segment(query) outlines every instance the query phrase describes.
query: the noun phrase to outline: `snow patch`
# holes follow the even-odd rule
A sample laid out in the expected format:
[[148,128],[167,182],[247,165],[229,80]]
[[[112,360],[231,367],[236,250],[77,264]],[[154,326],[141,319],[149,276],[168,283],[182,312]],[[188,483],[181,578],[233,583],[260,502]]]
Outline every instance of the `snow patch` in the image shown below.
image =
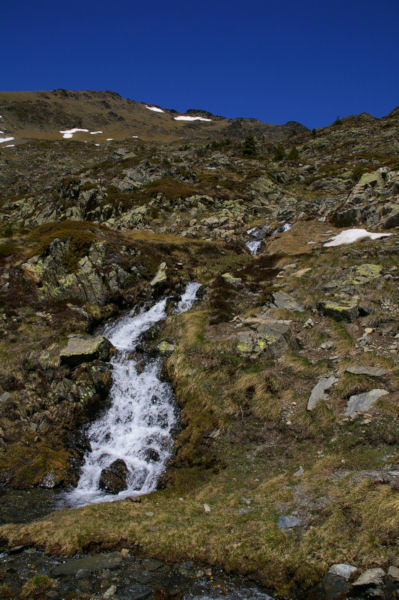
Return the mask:
[[88,129],[74,128],[67,130],[60,130],[60,132],[63,136],[64,139],[72,139],[74,134],[79,132],[88,133],[89,131]]
[[15,147],[15,144],[9,144],[4,147],[8,148]]
[[213,120],[211,119],[198,116],[181,115],[181,116],[174,117],[174,120],[179,121],[199,121],[210,122]]
[[12,137],[7,137],[3,138],[0,138],[0,143],[5,143],[11,141],[12,141],[16,138]]
[[104,132],[102,131],[92,131],[91,130],[90,135],[94,135],[101,134]]
[[361,239],[368,238],[374,240],[379,238],[386,237],[393,234],[375,233],[371,233],[364,229],[355,229],[357,228],[343,231],[335,236],[323,245],[326,247],[333,247],[345,244],[350,244],[355,242]]
[[160,113],[164,113],[164,109],[163,111],[161,108],[154,106],[150,106],[146,105],[145,108],[151,111]]
[[114,139],[112,138],[107,138],[106,141],[111,141]]

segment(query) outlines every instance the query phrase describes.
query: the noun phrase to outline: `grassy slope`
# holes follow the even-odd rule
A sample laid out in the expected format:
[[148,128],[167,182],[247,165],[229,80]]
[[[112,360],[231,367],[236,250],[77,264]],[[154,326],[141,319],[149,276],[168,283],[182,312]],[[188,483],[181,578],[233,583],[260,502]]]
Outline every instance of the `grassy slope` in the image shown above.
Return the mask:
[[[193,558],[252,575],[283,592],[296,583],[303,588],[315,582],[332,562],[348,562],[360,567],[385,566],[398,561],[399,502],[396,490],[367,473],[397,462],[398,411],[394,393],[372,411],[372,419],[342,420],[345,397],[381,385],[395,393],[399,375],[387,347],[376,356],[357,348],[355,332],[350,324],[336,322],[312,311],[328,266],[339,262],[343,274],[362,262],[370,247],[366,241],[355,245],[355,255],[344,247],[295,257],[297,269],[310,268],[301,278],[288,269],[277,281],[305,303],[306,313],[276,312],[276,316],[290,318],[301,342],[277,360],[241,357],[236,351],[228,322],[212,323],[212,314],[227,307],[212,304],[212,291],[197,308],[184,315],[170,317],[160,336],[174,341],[176,347],[166,364],[175,388],[184,426],[176,442],[176,458],[168,476],[170,487],[144,497],[139,505],[128,501],[61,511],[31,525],[5,525],[0,533],[12,545],[33,542],[51,552],[66,554],[98,547],[105,548],[121,545],[139,546],[143,552],[170,560]],[[323,403],[311,414],[306,411],[307,399],[317,377],[334,368],[340,378],[327,403]],[[388,367],[390,373],[382,384],[343,373],[351,361]],[[399,299],[394,284],[381,282],[379,288],[373,283],[362,290],[372,302],[381,297],[381,284],[393,303]],[[259,298],[243,292],[239,305],[243,319],[260,311]],[[376,259],[387,269],[397,264],[394,241],[385,243]],[[282,532],[277,525],[280,516],[296,513],[304,525],[290,532]],[[213,274],[224,270],[222,261],[201,270],[202,281],[212,280]],[[331,356],[320,351],[320,342],[331,339],[339,362],[330,361]],[[225,287],[225,297],[237,307],[235,291]],[[303,323],[311,316],[315,327],[304,330]],[[234,254],[218,259],[234,266]],[[303,476],[295,475],[301,464],[305,470]],[[204,509],[204,503],[210,506],[209,514]],[[235,272],[243,270],[237,262]]]

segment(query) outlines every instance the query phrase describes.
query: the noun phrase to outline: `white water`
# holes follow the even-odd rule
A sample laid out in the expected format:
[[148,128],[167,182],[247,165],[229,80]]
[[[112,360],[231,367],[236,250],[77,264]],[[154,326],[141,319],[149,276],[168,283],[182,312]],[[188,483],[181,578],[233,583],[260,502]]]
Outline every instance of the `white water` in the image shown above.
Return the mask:
[[[176,416],[173,393],[169,384],[160,381],[158,376],[161,368],[161,359],[149,361],[139,368],[135,359],[129,356],[135,349],[140,336],[157,322],[166,318],[166,309],[167,299],[162,299],[151,308],[136,315],[131,313],[106,328],[104,335],[118,350],[112,360],[113,370],[113,383],[110,394],[111,405],[101,418],[92,424],[88,432],[91,449],[86,455],[77,487],[66,495],[65,500],[68,504],[76,506],[90,503],[119,500],[129,496],[143,494],[153,491],[171,453],[172,445],[171,431],[176,424]],[[108,494],[98,488],[102,469],[107,468],[117,459],[122,459],[128,468],[127,489],[115,495]],[[189,283],[180,301],[176,312],[183,312],[191,308],[200,285],[195,283]]]
[[254,241],[248,241],[245,245],[248,249],[251,255],[257,255],[258,252],[262,244],[262,241],[252,240]]
[[180,313],[185,312],[191,308],[195,301],[197,296],[198,291],[201,286],[201,284],[195,282],[191,282],[187,284],[186,289],[181,298],[178,304],[175,312]]

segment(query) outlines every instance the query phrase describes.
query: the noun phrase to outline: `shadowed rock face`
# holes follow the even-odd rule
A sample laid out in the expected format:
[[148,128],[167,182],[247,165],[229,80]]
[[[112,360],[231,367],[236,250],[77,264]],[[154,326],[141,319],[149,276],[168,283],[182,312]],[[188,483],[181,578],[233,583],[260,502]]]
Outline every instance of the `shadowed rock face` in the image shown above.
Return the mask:
[[125,462],[120,459],[116,459],[109,467],[102,470],[99,485],[100,489],[111,494],[117,494],[127,488],[127,484],[126,479],[128,471]]

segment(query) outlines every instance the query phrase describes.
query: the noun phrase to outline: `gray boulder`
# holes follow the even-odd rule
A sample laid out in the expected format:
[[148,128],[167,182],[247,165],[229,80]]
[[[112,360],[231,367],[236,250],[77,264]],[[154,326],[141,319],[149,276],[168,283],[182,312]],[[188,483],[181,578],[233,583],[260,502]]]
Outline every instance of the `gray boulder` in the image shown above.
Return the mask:
[[314,410],[318,403],[322,400],[327,400],[328,398],[326,391],[330,389],[338,380],[338,379],[333,376],[328,377],[322,377],[314,387],[309,398],[307,406],[307,410],[311,411]]
[[60,355],[60,364],[63,365],[63,364],[74,367],[85,362],[90,362],[96,359],[107,361],[110,357],[113,346],[108,340],[101,336],[93,336],[77,334],[69,335],[68,343],[66,347],[61,350]]
[[350,365],[346,370],[346,372],[357,375],[366,375],[374,377],[381,377],[387,374],[387,370],[377,367],[373,367],[364,365]]
[[359,305],[357,299],[352,299],[348,300],[343,300],[338,303],[338,302],[326,300],[318,303],[318,308],[321,313],[332,318],[337,321],[344,321],[351,322],[355,321],[359,314]]
[[351,396],[348,401],[347,408],[344,414],[346,416],[348,416],[353,419],[356,418],[357,413],[362,413],[366,412],[374,405],[377,400],[383,396],[388,394],[389,392],[383,389],[374,389],[368,392]]
[[385,573],[383,569],[379,568],[372,568],[374,569],[369,569],[360,575],[360,577],[352,585],[356,587],[369,586],[378,586],[383,584],[384,580]]
[[294,311],[303,312],[305,307],[298,302],[292,296],[287,293],[283,291],[278,291],[273,293],[273,301],[276,307],[281,309],[285,309],[290,311]]
[[348,581],[354,577],[360,570],[355,566],[343,563],[339,563],[331,566],[328,572],[333,575],[340,577]]
[[263,354],[268,357],[273,358],[279,356],[288,349],[288,344],[291,335],[290,330],[290,321],[277,320],[271,319],[258,319],[255,325],[254,329],[246,329],[241,331],[238,336],[237,350],[244,355],[252,355]]

